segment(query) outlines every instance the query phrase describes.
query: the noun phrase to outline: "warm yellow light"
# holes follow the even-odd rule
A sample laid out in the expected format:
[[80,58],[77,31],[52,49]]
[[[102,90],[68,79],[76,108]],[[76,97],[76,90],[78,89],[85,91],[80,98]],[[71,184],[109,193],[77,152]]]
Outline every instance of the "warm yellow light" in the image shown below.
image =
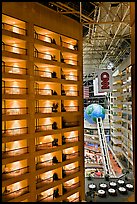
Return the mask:
[[73,163],[71,164],[70,164],[66,166],[65,167],[66,170],[69,170],[75,168],[75,164]]
[[21,188],[21,184],[22,183],[18,182],[12,185],[12,191],[16,191],[20,189]]
[[19,53],[19,49],[16,44],[13,44],[13,52],[18,53]]
[[51,43],[51,39],[49,37],[45,36],[44,39],[44,41]]
[[76,135],[77,134],[73,131],[69,133],[71,134],[68,136],[72,137]]
[[73,45],[69,45],[68,48],[73,49],[74,49],[74,46]]
[[46,52],[44,56],[44,59],[51,60],[51,56],[49,52]]
[[19,33],[19,29],[20,28],[16,27],[16,25],[13,25],[13,32],[18,33]]

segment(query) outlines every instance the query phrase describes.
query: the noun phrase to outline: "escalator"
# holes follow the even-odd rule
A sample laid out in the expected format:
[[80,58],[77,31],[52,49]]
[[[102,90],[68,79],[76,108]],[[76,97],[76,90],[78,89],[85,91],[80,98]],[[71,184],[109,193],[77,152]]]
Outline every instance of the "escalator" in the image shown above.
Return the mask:
[[108,147],[105,134],[104,129],[102,118],[100,117],[101,118],[97,118],[97,125],[99,137],[100,145],[102,153],[104,166],[104,171],[106,175],[107,173],[110,177],[114,177],[116,176],[114,170],[112,168],[109,155],[108,148]]

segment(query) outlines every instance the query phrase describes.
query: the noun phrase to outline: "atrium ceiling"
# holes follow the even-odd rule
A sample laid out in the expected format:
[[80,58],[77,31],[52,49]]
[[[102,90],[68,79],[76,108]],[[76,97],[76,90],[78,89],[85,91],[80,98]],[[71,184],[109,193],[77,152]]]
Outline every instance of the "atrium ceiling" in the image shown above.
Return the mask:
[[84,80],[95,77],[98,69],[111,69],[113,70],[121,64],[125,58],[127,58],[130,53],[131,42],[130,29],[130,2],[85,2],[69,1],[67,2],[38,2],[54,10],[58,13],[62,13],[62,15],[65,15],[77,21],[83,25],[83,74]]

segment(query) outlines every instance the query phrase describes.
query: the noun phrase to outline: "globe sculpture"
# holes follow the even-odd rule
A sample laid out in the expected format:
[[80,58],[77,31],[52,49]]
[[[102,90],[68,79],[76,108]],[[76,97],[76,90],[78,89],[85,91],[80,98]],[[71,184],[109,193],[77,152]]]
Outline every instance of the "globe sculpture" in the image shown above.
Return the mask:
[[94,124],[97,122],[96,119],[97,118],[101,117],[103,121],[105,117],[105,110],[101,105],[97,104],[92,104],[88,106],[87,106],[84,112],[84,117],[89,123]]

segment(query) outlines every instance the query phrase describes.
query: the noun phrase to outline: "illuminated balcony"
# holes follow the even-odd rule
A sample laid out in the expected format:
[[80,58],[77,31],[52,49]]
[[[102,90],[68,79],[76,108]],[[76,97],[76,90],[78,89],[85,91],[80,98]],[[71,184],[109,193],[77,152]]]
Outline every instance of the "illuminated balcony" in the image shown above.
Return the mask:
[[39,70],[35,70],[35,75],[37,76],[51,78],[58,78],[56,76],[56,72],[45,71]]
[[[67,112],[79,111],[79,106],[63,106],[63,109],[64,107]],[[63,112],[64,112],[64,111],[63,110]]]
[[44,196],[40,194],[40,195],[37,196],[37,202],[52,202],[53,200],[53,194],[45,196]]
[[27,35],[27,30],[18,26],[6,23],[2,22],[2,28],[3,30],[7,30],[21,35]]
[[22,127],[20,128],[15,128],[2,130],[2,136],[11,136],[18,135],[27,134],[28,132],[28,127]]
[[80,166],[77,167],[75,167],[70,169],[64,170],[64,168],[62,174],[64,179],[65,176],[68,176],[80,171]]
[[51,89],[44,89],[38,88],[40,89],[36,88],[35,89],[35,94],[38,95],[56,95],[58,94],[53,94],[56,92]]
[[56,50],[52,48],[48,48],[43,46],[35,45],[34,50],[34,57],[36,58],[45,59],[51,61],[55,61],[55,62],[59,61],[59,57],[57,57],[58,55],[57,56],[57,51],[54,51]]
[[28,108],[26,107],[24,108],[2,108],[2,115],[17,115],[28,114]]
[[35,132],[39,132],[49,130],[53,130],[53,124],[49,124],[47,125],[40,125],[36,127],[34,128],[36,128],[35,131]]
[[68,153],[66,154],[67,153],[64,154],[63,152],[62,157],[62,161],[70,160],[71,159],[79,157],[79,151],[77,151],[72,153]]
[[68,80],[78,81],[78,76],[71,74],[65,74],[65,79]]
[[13,45],[5,44],[7,43],[2,42],[2,51],[6,51],[14,53],[23,55],[27,55],[27,49]]
[[62,43],[62,47],[63,47],[74,50],[78,50],[78,45],[77,44],[75,45],[72,44],[64,41],[60,42]]
[[36,181],[36,188],[38,188],[43,187],[43,186],[48,184],[52,182],[53,182],[53,176],[51,176],[49,177],[44,179],[40,178],[39,177]]
[[58,146],[58,144],[57,142],[55,146],[53,142],[52,140],[52,142],[42,143],[41,143],[37,145],[36,146],[36,151],[40,150],[44,150],[45,149],[54,147]]
[[37,33],[34,29],[34,38],[42,41],[50,43],[54,43],[55,44],[50,36],[44,35]]
[[78,44],[77,40],[70,38],[69,38],[65,36],[61,36],[60,38],[61,44],[61,46],[72,50],[78,50]]
[[8,66],[4,64],[3,66],[2,64],[2,73],[10,73],[14,74],[27,75],[27,68],[20,67],[14,66]]
[[15,94],[17,95],[22,94],[28,94],[28,88],[20,87],[11,87],[6,86],[2,87],[2,94]]
[[79,121],[67,122],[63,117],[62,120],[62,128],[76,127],[79,126]]
[[63,185],[65,187],[63,189],[64,193],[65,193],[79,187],[80,185],[80,181],[79,181],[75,183],[69,185],[69,183],[68,185],[66,181]]
[[18,189],[19,190],[10,191],[12,190],[5,189],[4,193],[2,195],[2,202],[6,202],[18,197],[27,193],[29,193],[29,186],[26,186],[26,187]]
[[64,53],[60,53],[60,58],[62,63],[65,63],[69,65],[77,66],[78,65],[77,56],[77,55],[71,53],[63,52]]
[[79,91],[77,91],[77,86],[67,85],[61,85],[61,95],[64,96],[79,96]]
[[24,147],[22,148],[15,149],[11,150],[8,150],[2,151],[2,157],[3,159],[11,157],[20,155],[28,153],[28,147]]
[[60,163],[57,158],[58,157],[54,156],[52,157],[54,158],[43,161],[41,161],[37,163],[36,164],[36,168],[37,170],[43,168],[50,166],[55,165],[58,163]]
[[5,180],[16,177],[17,176],[23,175],[29,172],[29,167],[27,166],[28,167],[18,168],[14,170],[9,171],[6,167],[4,171],[2,174],[2,180]]

